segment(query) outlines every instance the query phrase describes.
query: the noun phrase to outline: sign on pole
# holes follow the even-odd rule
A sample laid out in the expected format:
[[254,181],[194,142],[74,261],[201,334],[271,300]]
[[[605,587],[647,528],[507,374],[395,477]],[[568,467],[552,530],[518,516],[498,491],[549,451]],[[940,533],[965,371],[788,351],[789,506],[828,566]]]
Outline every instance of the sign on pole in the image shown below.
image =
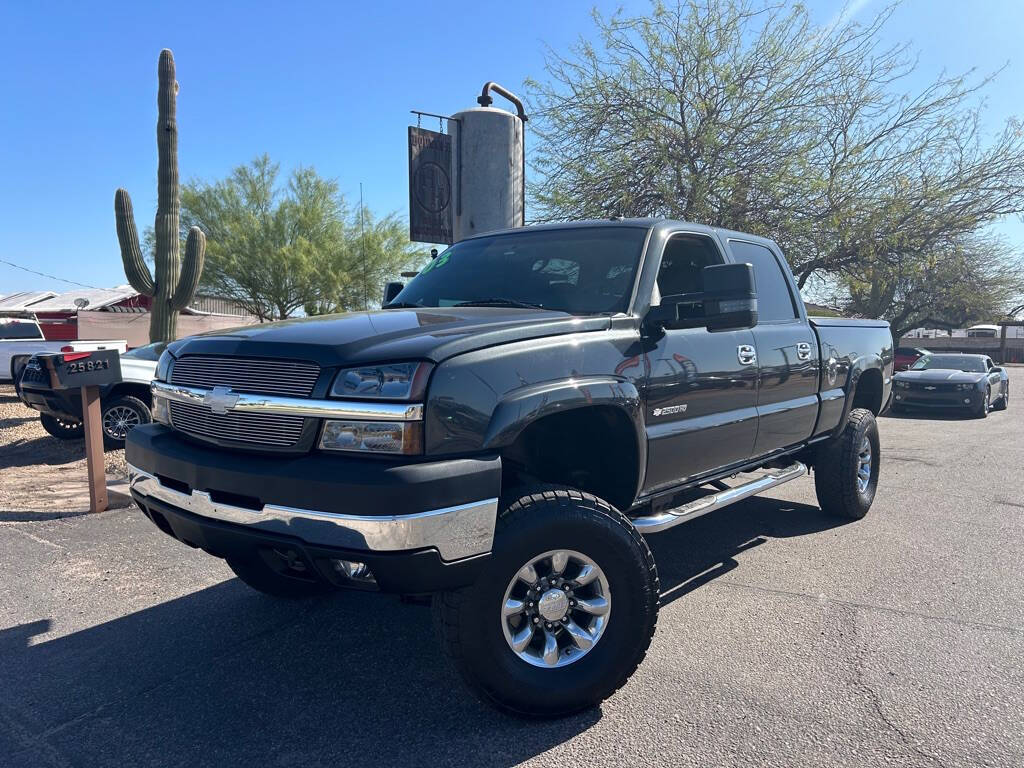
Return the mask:
[[410,241],[449,244],[453,242],[451,165],[451,137],[445,134],[409,126]]

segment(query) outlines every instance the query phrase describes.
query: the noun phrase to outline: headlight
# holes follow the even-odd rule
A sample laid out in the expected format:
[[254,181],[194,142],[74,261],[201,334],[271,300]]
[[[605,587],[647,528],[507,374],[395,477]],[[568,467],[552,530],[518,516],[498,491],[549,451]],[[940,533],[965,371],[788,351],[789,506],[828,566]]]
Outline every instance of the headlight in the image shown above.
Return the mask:
[[363,366],[340,370],[335,379],[330,392],[332,397],[384,399],[414,401],[423,397],[433,364],[424,362],[411,362],[380,365]]
[[965,383],[961,383],[956,385],[956,389],[962,391],[970,390],[974,388],[975,384]]
[[166,349],[160,356],[156,368],[155,379],[159,381],[166,382],[168,381],[170,365],[174,358]]
[[398,454],[421,454],[423,449],[422,430],[422,422],[370,422],[330,420],[325,422],[319,445],[321,449],[345,451]]

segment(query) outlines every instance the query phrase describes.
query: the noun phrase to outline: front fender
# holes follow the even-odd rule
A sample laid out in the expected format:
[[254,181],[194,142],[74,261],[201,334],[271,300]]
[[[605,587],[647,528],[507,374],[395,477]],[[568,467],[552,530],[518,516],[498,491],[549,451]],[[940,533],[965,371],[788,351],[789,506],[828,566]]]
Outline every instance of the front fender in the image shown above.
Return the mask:
[[497,404],[485,433],[484,448],[492,449],[510,445],[526,427],[549,415],[587,407],[611,406],[624,412],[632,424],[641,454],[645,460],[645,444],[640,395],[633,384],[620,378],[608,376],[593,376],[544,382],[527,386],[511,391]]

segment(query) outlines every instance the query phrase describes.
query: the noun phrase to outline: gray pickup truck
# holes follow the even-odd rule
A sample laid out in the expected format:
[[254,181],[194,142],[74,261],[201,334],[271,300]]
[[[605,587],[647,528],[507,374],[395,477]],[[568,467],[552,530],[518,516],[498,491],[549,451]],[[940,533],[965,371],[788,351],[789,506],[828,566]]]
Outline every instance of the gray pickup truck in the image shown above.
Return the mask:
[[126,440],[132,493],[143,513],[165,534],[224,559],[241,580],[268,594],[299,597],[344,587],[431,596],[443,646],[470,687],[495,706],[520,714],[561,715],[592,705],[619,689],[642,661],[653,635],[659,599],[658,571],[645,537],[812,472],[822,509],[851,520],[863,517],[873,501],[881,464],[875,417],[889,398],[893,359],[892,338],[886,322],[808,318],[784,257],[770,239],[662,219],[552,225],[488,234],[459,242],[436,257],[378,311],[294,320],[178,341],[162,355],[152,387],[153,423],[134,428]]

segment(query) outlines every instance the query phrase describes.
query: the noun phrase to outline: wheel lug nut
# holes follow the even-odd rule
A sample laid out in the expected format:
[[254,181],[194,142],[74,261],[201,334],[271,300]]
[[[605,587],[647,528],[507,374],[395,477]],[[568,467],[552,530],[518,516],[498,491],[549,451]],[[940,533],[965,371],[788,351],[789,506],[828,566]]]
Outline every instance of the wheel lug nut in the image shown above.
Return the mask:
[[534,617],[533,619],[533,623],[535,624],[539,624],[540,619],[538,617]]
[[567,617],[563,617],[561,620],[563,624],[567,624],[569,620],[569,618]]
[[528,602],[528,607],[532,608],[534,605],[535,604],[531,601]]
[[552,624],[549,622],[548,622],[545,624],[546,628],[550,630],[552,628]]
[[563,588],[567,593],[570,589],[571,588],[567,585],[564,585]]
[[570,606],[574,606],[576,605],[576,601],[574,600],[570,600],[569,602]]

